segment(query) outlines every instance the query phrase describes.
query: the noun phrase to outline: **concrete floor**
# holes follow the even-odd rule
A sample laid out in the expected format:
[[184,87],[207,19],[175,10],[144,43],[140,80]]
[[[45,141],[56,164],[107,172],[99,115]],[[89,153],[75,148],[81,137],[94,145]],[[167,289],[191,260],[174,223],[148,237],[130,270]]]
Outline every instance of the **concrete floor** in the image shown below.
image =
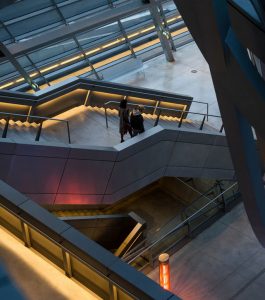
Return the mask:
[[[216,300],[236,299],[245,300],[265,300],[265,251],[257,240],[250,225],[242,203],[235,208],[206,230],[170,258],[171,276],[171,291],[180,297],[185,300],[199,300],[203,299]],[[156,269],[147,275],[158,283],[158,269]]]
[[[175,54],[175,62],[171,63],[166,62],[164,55],[159,56],[145,63],[142,70],[130,73],[115,80],[120,83],[166,91],[176,93],[180,93],[193,96],[195,101],[203,101],[209,103],[209,113],[212,114],[220,115],[212,82],[208,65],[198,49],[195,43],[192,43],[179,48]],[[112,146],[120,143],[120,138],[118,128],[119,121],[116,112],[109,110],[109,129],[106,128],[104,114],[104,109],[79,106],[59,115],[55,117],[59,119],[69,120],[71,135],[71,140],[73,144],[100,146]],[[40,141],[49,143],[52,142],[58,142],[67,143],[67,131],[65,123],[60,123],[52,121],[44,122]],[[7,137],[17,141],[34,141],[37,131],[38,125],[30,125],[19,122],[13,123],[12,121],[8,131]],[[193,102],[190,111],[200,113],[206,113],[206,105]],[[144,115],[145,121],[145,128],[147,129],[153,126],[155,119],[148,115]],[[209,117],[209,124],[219,129],[222,123],[221,119],[213,118]],[[177,127],[177,122],[170,122],[161,118],[159,125],[166,127],[171,123],[170,127]],[[188,118],[194,120],[202,121],[203,116],[189,114]],[[6,121],[0,120],[0,133],[3,129]],[[197,129],[200,124],[194,124]],[[193,73],[194,69],[198,72]],[[183,123],[183,126],[188,125]]]
[[[171,63],[167,62],[164,55],[162,55],[144,63],[143,69],[139,71],[135,71],[120,77],[114,80],[114,82],[155,89],[170,92],[189,95],[193,97],[195,101],[207,102],[209,105],[209,114],[220,115],[219,109],[208,65],[194,41],[178,49],[174,54],[175,62]],[[205,111],[205,105],[196,103],[192,103],[190,111],[204,113]],[[222,121],[215,118],[210,118],[210,122],[214,125],[220,125]],[[199,116],[189,115],[189,118],[198,119],[202,119]]]

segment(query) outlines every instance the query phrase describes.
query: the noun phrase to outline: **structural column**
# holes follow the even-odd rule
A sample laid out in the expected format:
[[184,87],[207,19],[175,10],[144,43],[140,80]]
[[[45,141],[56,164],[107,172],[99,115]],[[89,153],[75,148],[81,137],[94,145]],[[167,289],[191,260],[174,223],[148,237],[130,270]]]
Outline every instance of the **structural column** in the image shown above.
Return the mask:
[[159,12],[158,9],[158,4],[156,0],[150,0],[150,10],[154,23],[158,36],[165,54],[167,61],[172,62],[174,61],[174,57],[172,51],[170,43],[170,35],[168,31],[164,26],[162,23],[161,17]]

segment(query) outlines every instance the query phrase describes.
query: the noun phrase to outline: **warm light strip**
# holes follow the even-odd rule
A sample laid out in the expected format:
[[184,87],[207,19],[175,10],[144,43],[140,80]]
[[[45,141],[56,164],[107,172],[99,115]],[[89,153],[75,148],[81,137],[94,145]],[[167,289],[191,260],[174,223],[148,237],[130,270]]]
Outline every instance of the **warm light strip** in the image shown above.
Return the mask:
[[55,64],[55,65],[50,66],[44,69],[41,69],[40,72],[43,73],[55,68],[56,68],[60,65],[59,64]]
[[35,76],[39,73],[36,72],[32,73],[28,76],[33,77]]
[[129,38],[136,36],[140,34],[140,32],[138,32],[128,35],[128,39]]
[[120,42],[120,40],[116,40],[116,41],[109,43],[101,47],[103,49],[116,44]]
[[167,22],[171,22],[176,20],[182,18],[180,15],[176,17],[174,17],[172,18],[167,20]]
[[92,50],[91,50],[85,53],[87,55],[94,53],[100,50],[102,48],[97,48]]
[[60,63],[60,65],[64,65],[69,63],[70,62],[77,60],[82,57],[83,57],[83,55],[79,55],[74,57],[64,61]]
[[[26,79],[22,78],[17,79],[15,82],[17,83],[22,82]],[[32,73],[28,76],[33,77],[35,76],[39,73],[36,72]]]
[[183,28],[171,33],[171,34],[173,37],[179,35],[180,34],[188,31],[188,28],[186,27],[184,28]]
[[140,31],[140,33],[143,33],[151,30],[155,28],[155,26],[151,26],[145,29]]
[[[107,59],[106,59],[95,64],[94,63],[94,68],[97,69],[107,64],[115,61],[119,59],[130,55],[131,54],[129,50],[128,50],[124,52]],[[79,76],[92,70],[90,69],[92,68],[89,67],[82,69],[67,75],[59,78],[49,83],[54,84],[60,82],[74,76]],[[159,43],[159,39],[157,39],[150,42],[144,44],[140,46],[134,48],[135,53],[136,52],[153,45]],[[172,34],[174,33],[174,36],[189,30],[187,28],[183,28],[174,32]],[[41,85],[40,88],[42,87]]]
[[16,82],[18,83],[24,81],[24,78],[19,78],[21,79],[17,79]]
[[0,89],[2,89],[10,86],[14,84],[14,82],[10,82],[8,83],[1,86],[0,85]]
[[[74,57],[61,62],[61,63],[56,64],[46,68],[40,70],[41,73],[43,73],[58,67],[69,63],[73,61],[77,60],[83,56],[84,55],[79,55]],[[101,47],[96,48],[87,52],[85,52],[85,55],[89,55],[99,51],[99,50],[104,49],[125,40],[125,38],[121,38],[110,43],[106,44]],[[144,29],[142,30],[129,35],[128,34],[128,38],[130,38],[141,34],[149,31],[155,28],[155,26],[151,26]],[[146,48],[159,42],[157,38],[156,40],[152,41],[140,46],[136,47],[135,51],[138,51],[144,48]],[[20,78],[13,82],[11,82],[0,86],[0,89],[2,89],[10,86],[14,84],[15,82],[17,83],[24,81],[24,78]],[[186,27],[183,31],[179,30],[175,32],[171,32],[172,36],[175,36],[188,30],[187,29]],[[181,16],[177,16],[167,20],[167,22],[171,22],[173,21],[181,18]],[[35,72],[29,75],[30,77],[34,77],[39,73]],[[102,66],[101,62],[99,62],[100,66]],[[108,60],[109,59],[102,61],[104,62]],[[147,47],[143,47],[141,46],[146,46],[147,44]],[[111,60],[114,61],[118,59],[116,59]],[[86,72],[82,72],[81,74],[82,74]],[[65,77],[60,77],[62,78],[66,77],[64,76]],[[122,56],[123,57],[127,55]],[[67,78],[69,77],[68,75]],[[59,82],[61,81],[60,79]]]
[[131,55],[131,51],[129,50],[126,51],[121,53],[111,57],[112,58],[108,58],[95,64],[94,63],[94,68],[96,69],[103,66],[107,64],[115,61],[124,57]]

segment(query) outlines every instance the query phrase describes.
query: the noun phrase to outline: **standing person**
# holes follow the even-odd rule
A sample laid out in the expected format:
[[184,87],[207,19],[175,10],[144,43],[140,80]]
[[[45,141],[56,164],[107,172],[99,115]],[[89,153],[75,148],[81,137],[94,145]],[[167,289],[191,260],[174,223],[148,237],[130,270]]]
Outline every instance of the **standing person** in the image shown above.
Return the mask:
[[119,118],[120,116],[119,125],[119,130],[121,137],[121,143],[124,142],[124,135],[127,134],[128,131],[130,135],[132,138],[132,131],[131,126],[129,120],[129,110],[127,107],[127,99],[125,98],[122,100],[121,101],[119,107]]
[[142,115],[143,107],[144,106],[138,105],[137,105],[133,110],[130,116],[130,121],[133,133],[133,136],[135,136],[145,131],[144,126],[144,120]]

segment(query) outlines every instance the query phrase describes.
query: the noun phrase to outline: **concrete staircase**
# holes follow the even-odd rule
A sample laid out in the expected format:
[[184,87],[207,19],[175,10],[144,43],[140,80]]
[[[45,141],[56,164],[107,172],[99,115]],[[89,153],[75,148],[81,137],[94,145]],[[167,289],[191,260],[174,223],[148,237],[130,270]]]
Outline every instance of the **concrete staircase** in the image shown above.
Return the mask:
[[[56,119],[69,120],[71,139],[71,144],[76,144],[98,146],[113,146],[119,144],[120,140],[119,131],[119,126],[118,111],[115,109],[107,109],[108,119],[108,128],[106,128],[105,115],[104,108],[94,107],[89,106],[87,107],[82,105],[72,109],[55,117]],[[31,123],[11,120],[7,133],[7,137],[17,142],[34,142],[38,130],[39,124],[35,122]],[[66,122],[52,121],[48,120],[44,121],[41,135],[40,142],[55,143],[68,143]],[[179,122],[179,118],[170,116],[166,116],[162,114],[159,121],[159,125],[167,129],[178,129]],[[180,128],[195,130],[199,130],[202,121],[188,119],[184,119]],[[144,123],[145,129],[147,130],[153,127],[157,116],[149,114],[143,114],[145,122]],[[217,132],[219,131],[205,121],[203,129],[204,132]],[[0,135],[3,132],[6,121],[3,119],[0,120]],[[125,139],[130,138],[127,135]]]

